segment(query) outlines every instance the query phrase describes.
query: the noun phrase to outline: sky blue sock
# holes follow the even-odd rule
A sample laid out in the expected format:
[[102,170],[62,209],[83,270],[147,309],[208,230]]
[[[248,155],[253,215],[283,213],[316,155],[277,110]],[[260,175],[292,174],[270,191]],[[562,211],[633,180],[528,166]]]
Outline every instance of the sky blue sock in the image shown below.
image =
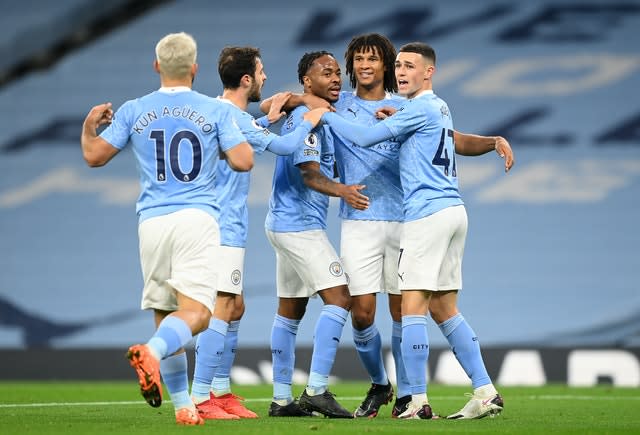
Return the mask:
[[181,319],[175,316],[168,315],[164,318],[158,327],[155,333],[147,344],[151,348],[153,353],[157,355],[162,359],[173,354],[189,342],[193,337],[190,327]]
[[215,394],[219,396],[231,392],[230,377],[231,368],[235,358],[238,340],[238,335],[240,320],[228,322],[229,324],[225,338],[225,343],[220,365],[215,373],[211,386]]
[[193,406],[188,389],[187,358],[185,351],[176,355],[172,355],[160,361],[160,370],[163,381],[169,393],[173,405],[176,410],[187,407]]
[[423,394],[427,392],[426,379],[426,367],[429,351],[429,345],[427,331],[427,317],[423,315],[408,315],[402,317],[402,340],[401,347],[403,360],[408,377],[411,389],[411,394]]
[[295,349],[296,337],[300,320],[289,319],[276,314],[272,328],[271,339],[271,346],[273,370],[273,392],[275,400],[285,400],[289,403],[293,398],[291,385],[295,364]]
[[481,353],[479,342],[475,333],[460,312],[458,314],[438,325],[444,335],[447,339],[454,354],[461,365],[472,382],[473,388],[477,388],[492,383],[484,364]]
[[313,349],[308,387],[314,390],[316,395],[321,393],[328,387],[328,377],[335,360],[335,356],[337,351],[344,325],[348,316],[348,311],[338,306],[332,305],[325,305],[322,310],[315,327],[313,345]]
[[388,380],[383,361],[381,341],[381,337],[375,325],[375,323],[363,330],[353,329],[353,338],[357,352],[361,360],[371,379],[372,383],[383,385],[387,384]]
[[411,390],[409,382],[402,357],[401,343],[402,341],[402,323],[400,322],[393,321],[392,326],[391,348],[396,368],[397,397],[411,396]]
[[191,393],[196,403],[208,399],[214,374],[220,365],[225,343],[225,337],[227,333],[228,325],[225,321],[212,317],[207,329],[201,332],[198,336],[196,344],[196,349],[195,368]]

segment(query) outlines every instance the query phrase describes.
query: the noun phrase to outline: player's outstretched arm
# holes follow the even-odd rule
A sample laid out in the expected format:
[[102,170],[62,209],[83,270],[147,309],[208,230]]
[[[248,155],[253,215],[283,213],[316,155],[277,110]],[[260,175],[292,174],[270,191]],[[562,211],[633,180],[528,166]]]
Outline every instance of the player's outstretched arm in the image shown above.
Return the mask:
[[[282,107],[283,111],[289,112],[299,106],[304,105],[308,107],[311,110],[318,108],[325,108],[332,110],[331,104],[324,99],[308,93],[291,93],[290,97],[287,100]],[[274,98],[277,94],[264,100],[260,104],[260,108],[263,113],[269,113],[271,107],[275,102]]]
[[467,156],[475,156],[482,155],[494,150],[505,160],[505,172],[509,171],[515,163],[513,152],[509,142],[504,138],[500,136],[485,136],[461,133],[455,130],[454,133],[455,153]]
[[267,150],[278,155],[286,155],[290,154],[302,146],[304,146],[304,140],[306,136],[320,121],[322,114],[326,112],[327,108],[318,108],[306,112],[303,116],[303,122],[298,125],[294,130],[282,136],[278,136],[273,139],[267,147]]
[[345,200],[349,205],[358,210],[364,210],[368,208],[369,204],[369,198],[359,192],[367,186],[363,185],[346,185],[332,180],[321,173],[319,162],[305,162],[297,165],[301,172],[302,178],[306,186],[328,196],[339,197]]
[[339,115],[330,111],[322,115],[322,121],[330,126],[337,133],[354,143],[364,147],[368,147],[392,138],[394,135],[384,122],[380,122],[373,126],[367,126],[350,122]]
[[84,121],[81,136],[81,146],[84,158],[87,164],[91,167],[100,167],[107,163],[119,152],[118,148],[114,147],[105,140],[97,135],[97,129],[102,125],[111,123],[113,116],[113,112],[111,103],[104,103],[91,108]]

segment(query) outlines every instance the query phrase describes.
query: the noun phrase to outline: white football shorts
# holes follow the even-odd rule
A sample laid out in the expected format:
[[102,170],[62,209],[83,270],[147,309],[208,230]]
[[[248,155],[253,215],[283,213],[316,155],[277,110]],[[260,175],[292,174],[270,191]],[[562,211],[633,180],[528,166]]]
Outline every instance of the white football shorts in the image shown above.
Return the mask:
[[342,285],[347,285],[347,280],[342,263],[324,230],[315,230],[296,232],[274,232],[266,230],[267,237],[276,253],[276,269],[277,291],[278,297],[291,298],[304,298],[314,296],[318,291]]
[[218,283],[217,290],[238,295],[242,294],[243,286],[243,274],[244,266],[245,248],[239,247],[225,246],[221,245],[219,250],[218,273]]
[[462,263],[468,223],[466,211],[463,205],[446,208],[426,217],[403,223],[400,247],[400,257],[398,271],[400,290],[428,290],[432,291],[447,290],[460,290],[462,286]]
[[216,287],[218,283],[217,266],[219,259],[219,225],[214,217],[200,209],[188,208],[170,214],[149,218],[140,223],[138,230],[140,255],[144,284],[141,309],[156,309],[174,312],[178,307],[176,296],[176,291],[201,303],[211,310],[214,302]]
[[352,296],[376,293],[380,292],[401,295],[398,286],[398,265],[399,249],[402,225],[400,222],[388,221],[356,220],[343,220],[341,226],[341,244],[340,251],[343,263],[349,279],[349,289]]

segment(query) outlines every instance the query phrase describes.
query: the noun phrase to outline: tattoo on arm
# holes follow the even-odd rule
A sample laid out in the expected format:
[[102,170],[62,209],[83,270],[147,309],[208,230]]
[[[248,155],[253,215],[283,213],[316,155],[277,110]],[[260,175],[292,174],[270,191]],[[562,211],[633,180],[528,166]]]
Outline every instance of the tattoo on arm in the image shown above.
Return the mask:
[[331,196],[338,197],[338,184],[324,175],[320,170],[320,165],[316,162],[307,162],[299,165],[303,180],[306,186],[319,192]]

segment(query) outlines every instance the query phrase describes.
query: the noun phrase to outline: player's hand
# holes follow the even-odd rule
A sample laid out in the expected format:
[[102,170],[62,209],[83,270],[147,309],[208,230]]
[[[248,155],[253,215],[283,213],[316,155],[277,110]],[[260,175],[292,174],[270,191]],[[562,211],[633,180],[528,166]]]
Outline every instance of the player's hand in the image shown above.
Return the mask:
[[324,107],[330,110],[332,109],[330,103],[326,100],[320,97],[313,95],[309,93],[304,93],[301,97],[304,105],[308,107],[311,110],[316,108],[320,108]]
[[283,110],[283,107],[292,95],[292,92],[288,91],[277,93],[271,97],[271,104],[267,117],[270,124],[273,124],[277,122],[284,116],[286,116],[286,111]]
[[344,185],[343,191],[341,196],[349,205],[355,209],[360,210],[366,210],[369,206],[369,198],[361,193],[360,191],[367,187],[365,185]]
[[397,112],[397,109],[393,107],[389,106],[384,106],[376,110],[375,114],[376,118],[381,120],[385,119],[390,116],[391,116]]
[[502,157],[505,161],[505,172],[509,172],[509,171],[515,163],[515,161],[512,149],[509,143],[505,138],[499,136],[496,137],[495,150],[501,158]]
[[311,122],[314,128],[319,122],[323,114],[329,111],[329,109],[325,107],[320,107],[314,109],[307,112],[303,115],[303,119]]
[[91,126],[95,129],[102,125],[111,123],[113,116],[112,104],[109,102],[92,107],[87,116],[84,122],[88,125]]

